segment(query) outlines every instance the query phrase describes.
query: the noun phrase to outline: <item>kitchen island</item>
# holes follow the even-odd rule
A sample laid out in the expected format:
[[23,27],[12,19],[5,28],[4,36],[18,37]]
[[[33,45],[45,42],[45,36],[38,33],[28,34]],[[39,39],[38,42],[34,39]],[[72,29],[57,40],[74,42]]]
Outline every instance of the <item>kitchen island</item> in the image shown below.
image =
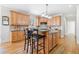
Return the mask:
[[40,33],[44,34],[46,36],[45,41],[45,54],[47,54],[51,52],[51,50],[53,50],[59,43],[60,36],[59,38],[60,31],[58,30],[57,30],[53,32],[49,32],[49,30],[41,30]]

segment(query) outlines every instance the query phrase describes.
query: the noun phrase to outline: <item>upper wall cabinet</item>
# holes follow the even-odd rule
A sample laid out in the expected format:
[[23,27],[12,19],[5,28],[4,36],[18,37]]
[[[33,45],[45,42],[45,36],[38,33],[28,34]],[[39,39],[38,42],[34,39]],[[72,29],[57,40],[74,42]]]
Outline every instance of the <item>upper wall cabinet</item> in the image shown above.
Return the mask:
[[43,22],[47,22],[48,25],[48,19],[43,17],[38,17],[38,25],[40,25],[42,21]]
[[29,25],[29,21],[30,17],[31,16],[20,13],[19,12],[11,11],[11,18],[12,16],[11,21],[11,25]]
[[23,18],[22,14],[17,13],[17,21],[16,19],[17,25],[22,25],[23,21],[22,22]]
[[24,20],[23,21],[23,25],[29,25],[30,23],[30,16],[28,15],[23,15]]
[[47,22],[49,20],[46,18],[41,17],[40,20],[40,22]]
[[12,11],[11,12],[11,25],[17,25],[17,21],[16,23],[17,19],[17,13],[16,13]]
[[54,16],[51,20],[51,25],[61,25],[61,16]]
[[41,22],[47,22],[48,27],[49,26],[54,25],[61,25],[61,16],[55,16],[50,19],[44,18],[39,16],[35,17],[37,18],[37,22],[38,26],[39,26]]

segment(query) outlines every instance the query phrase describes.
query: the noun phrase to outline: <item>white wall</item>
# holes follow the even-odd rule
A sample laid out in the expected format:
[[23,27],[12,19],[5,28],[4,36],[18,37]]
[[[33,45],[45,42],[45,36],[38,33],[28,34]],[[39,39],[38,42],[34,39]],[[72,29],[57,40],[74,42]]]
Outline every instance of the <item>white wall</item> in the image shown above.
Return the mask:
[[66,20],[65,21],[65,35],[71,35],[69,34],[75,35],[75,28],[76,16],[75,18],[76,14],[75,13],[77,11],[74,11],[74,13],[70,15],[71,16],[67,15],[65,16]]
[[65,20],[66,20],[63,14],[61,17],[61,38],[63,38],[65,34]]
[[77,15],[76,22],[76,37],[78,45],[79,43],[79,6],[77,6],[77,8],[76,12],[77,10],[76,15]]
[[70,34],[76,35],[75,34],[75,21],[68,21],[67,24],[68,24],[67,29],[68,27],[67,33]]
[[[10,25],[6,26],[1,24],[2,22],[2,16],[8,16],[10,21],[11,17],[10,12],[10,10],[14,10],[13,9],[5,7],[4,7],[0,5],[0,30],[1,28],[0,32],[1,34],[0,35],[0,39],[1,37],[0,42],[1,44],[7,42],[11,42],[11,36]],[[20,10],[16,10],[15,8],[15,11],[19,11]],[[20,12],[24,12],[22,11],[20,11]],[[27,13],[26,12],[26,14],[27,14]]]
[[[3,25],[1,24],[1,30],[2,28],[1,35],[1,43],[8,42],[10,41],[10,26],[8,25],[9,26]],[[9,9],[5,7],[1,7],[1,17],[4,16],[8,16],[10,20],[10,10]],[[1,23],[2,23],[2,19],[1,18]]]
[[0,8],[0,45],[1,43],[1,6]]

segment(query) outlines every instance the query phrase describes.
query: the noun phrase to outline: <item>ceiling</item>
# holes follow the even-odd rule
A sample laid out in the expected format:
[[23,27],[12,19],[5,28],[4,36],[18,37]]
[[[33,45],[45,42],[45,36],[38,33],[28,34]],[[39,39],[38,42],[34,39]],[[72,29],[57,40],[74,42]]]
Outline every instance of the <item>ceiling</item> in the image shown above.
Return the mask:
[[[44,11],[45,13],[46,7],[46,5],[44,4],[4,4],[1,6],[7,7],[12,9],[21,10],[25,12],[28,12],[35,15],[41,15]],[[64,15],[69,14],[73,14],[75,11],[75,5],[63,4],[48,4],[48,14],[51,16],[57,14],[66,14]]]

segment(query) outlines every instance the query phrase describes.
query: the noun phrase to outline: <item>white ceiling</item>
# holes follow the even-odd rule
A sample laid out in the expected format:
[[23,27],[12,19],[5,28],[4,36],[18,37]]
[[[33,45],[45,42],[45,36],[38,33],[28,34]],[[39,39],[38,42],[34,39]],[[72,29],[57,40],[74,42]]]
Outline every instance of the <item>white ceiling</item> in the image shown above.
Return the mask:
[[[35,15],[41,15],[44,11],[45,13],[46,7],[46,5],[44,4],[5,4],[1,6],[7,7],[13,9],[21,10],[27,12],[28,12]],[[61,4],[48,4],[48,13],[49,15],[62,14],[73,14],[75,11],[75,5]]]

